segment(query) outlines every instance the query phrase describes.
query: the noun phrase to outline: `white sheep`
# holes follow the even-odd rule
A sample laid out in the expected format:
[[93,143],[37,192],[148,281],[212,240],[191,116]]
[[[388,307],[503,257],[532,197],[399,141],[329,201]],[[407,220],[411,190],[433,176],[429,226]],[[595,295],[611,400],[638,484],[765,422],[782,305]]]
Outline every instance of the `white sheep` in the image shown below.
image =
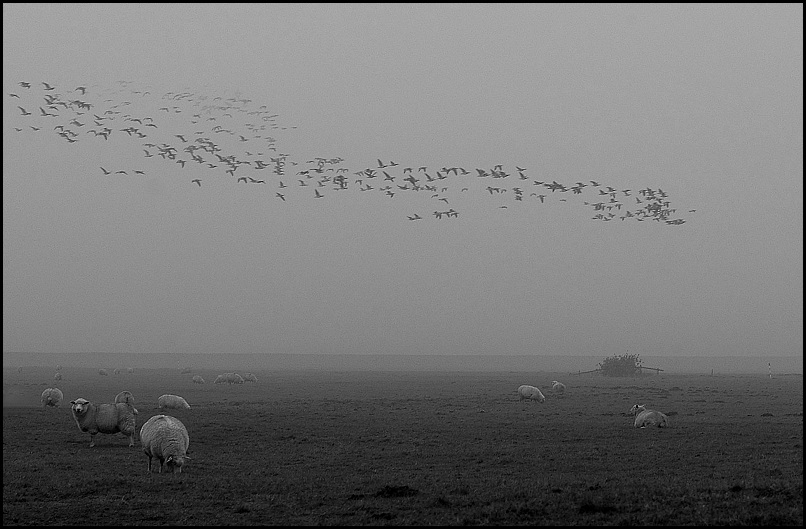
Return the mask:
[[116,368],[113,370],[113,374],[115,375],[119,375],[122,372],[120,368]]
[[63,399],[63,395],[62,391],[57,388],[48,388],[43,391],[41,397],[41,401],[44,406],[59,407]]
[[81,431],[90,433],[91,437],[90,447],[95,447],[95,437],[96,433],[111,434],[120,432],[129,437],[129,447],[134,446],[134,436],[136,429],[136,420],[135,416],[138,412],[134,407],[126,403],[100,404],[96,405],[83,398],[79,398],[72,402],[72,413],[78,427]]
[[188,374],[192,372],[192,368],[188,366],[180,369],[180,374]]
[[243,380],[246,382],[252,382],[256,383],[257,381],[257,377],[252,373],[247,373],[243,376]]
[[62,370],[62,366],[60,364],[56,366],[56,371],[59,372]]
[[565,393],[566,387],[563,383],[556,381],[552,381],[552,390],[554,393],[561,394]]
[[194,375],[192,378],[192,382],[196,384],[204,384],[205,382],[205,380],[199,375]]
[[[117,394],[114,401],[116,403],[126,403],[134,407],[134,398],[131,392],[124,390]],[[136,409],[135,408],[135,413],[138,413]]]
[[634,423],[634,428],[643,428],[647,426],[668,427],[669,425],[667,416],[660,412],[653,410],[647,410],[644,405],[635,404],[630,410],[631,413],[636,415]]
[[104,369],[99,369],[98,374],[104,376],[108,376],[108,372]]
[[62,380],[62,375],[60,372],[56,372],[54,375],[54,380],[59,381],[57,380]]
[[132,374],[134,370],[132,369],[134,368],[128,367],[127,369],[127,373],[130,374]]
[[166,408],[173,409],[190,409],[191,407],[184,398],[180,396],[168,394],[166,394],[159,397],[158,401],[158,405],[161,410]]
[[518,387],[517,393],[520,395],[520,400],[536,400],[541,403],[545,401],[545,398],[541,391],[536,387],[529,385],[522,385]]
[[160,463],[160,474],[164,463],[173,471],[181,473],[181,469],[185,462],[191,458],[186,455],[189,443],[189,436],[187,430],[181,421],[172,416],[162,415],[155,415],[144,423],[140,431],[140,438],[144,453],[148,458],[148,472],[151,473],[152,459],[157,458]]
[[240,375],[236,373],[232,373],[229,379],[230,383],[238,384],[242,384],[244,383],[244,379]]
[[227,378],[224,373],[220,375],[218,375],[214,381],[214,384],[221,384],[227,382]]

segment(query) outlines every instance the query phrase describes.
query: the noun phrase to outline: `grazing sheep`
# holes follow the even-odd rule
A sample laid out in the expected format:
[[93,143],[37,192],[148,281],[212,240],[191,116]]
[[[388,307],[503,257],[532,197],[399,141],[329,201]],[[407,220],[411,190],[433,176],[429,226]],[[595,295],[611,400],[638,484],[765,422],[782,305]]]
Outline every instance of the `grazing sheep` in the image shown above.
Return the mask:
[[[114,401],[116,403],[126,403],[134,407],[134,399],[132,393],[128,391],[124,390],[117,394]],[[135,408],[135,413],[138,413],[136,409]]]
[[113,374],[115,375],[119,375],[121,373],[121,369],[120,368],[116,368],[113,370]]
[[43,391],[41,397],[41,401],[44,406],[59,407],[63,399],[63,395],[62,391],[57,388],[48,388]]
[[214,384],[221,384],[227,382],[227,377],[223,374],[219,375],[218,375],[214,381]]
[[91,437],[90,447],[95,447],[95,437],[96,433],[112,434],[120,432],[129,437],[129,447],[134,446],[134,436],[136,429],[136,418],[137,410],[127,403],[102,404],[96,405],[83,398],[79,398],[71,402],[73,416],[80,431],[90,433]]
[[191,367],[185,367],[180,369],[180,374],[188,374],[192,372],[192,371]]
[[230,383],[239,384],[243,384],[244,380],[240,375],[236,373],[232,373],[229,379]]
[[557,381],[552,381],[552,389],[554,393],[561,394],[565,393],[566,387],[564,384]]
[[98,374],[104,376],[108,376],[108,372],[104,369],[99,369]]
[[186,401],[185,399],[176,395],[166,394],[159,397],[158,401],[158,405],[161,410],[166,408],[173,409],[190,409],[191,407]]
[[252,382],[256,383],[257,381],[257,377],[252,373],[247,373],[243,376],[243,380],[246,382]]
[[668,417],[663,413],[653,410],[647,410],[644,405],[635,404],[630,410],[631,413],[636,415],[634,423],[634,428],[643,428],[647,426],[668,427]]
[[59,372],[62,370],[62,366],[60,364],[56,366],[56,371]]
[[192,378],[192,382],[196,384],[204,384],[205,382],[205,380],[199,375],[194,375]]
[[60,372],[56,372],[54,375],[54,380],[59,381],[57,380],[62,380],[62,375]]
[[152,458],[157,458],[160,462],[160,474],[164,463],[171,468],[172,472],[180,472],[184,463],[191,458],[186,455],[189,443],[189,436],[183,423],[174,417],[165,415],[155,415],[143,424],[140,433],[141,444],[144,452],[148,459],[148,472],[151,473]]
[[545,401],[545,398],[541,391],[536,387],[529,385],[520,385],[517,391],[520,397],[520,400],[536,400],[541,403]]

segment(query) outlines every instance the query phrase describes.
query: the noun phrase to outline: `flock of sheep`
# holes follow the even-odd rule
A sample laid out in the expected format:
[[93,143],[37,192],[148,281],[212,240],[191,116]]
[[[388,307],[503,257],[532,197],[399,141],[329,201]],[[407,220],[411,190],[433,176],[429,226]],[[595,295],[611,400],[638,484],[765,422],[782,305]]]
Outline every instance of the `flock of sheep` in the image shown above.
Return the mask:
[[[113,403],[95,404],[81,397],[71,402],[72,414],[80,431],[89,433],[91,437],[90,447],[95,447],[95,437],[98,433],[109,434],[121,433],[129,438],[129,446],[133,447],[138,410],[134,406],[134,397],[130,391],[122,391],[116,395]],[[155,457],[160,463],[160,474],[164,465],[174,472],[180,472],[186,461],[191,459],[187,454],[189,439],[187,430],[180,420],[172,416],[160,414],[152,417],[141,426],[140,437],[143,450],[148,459],[148,472],[151,473],[152,461]],[[661,412],[647,409],[645,405],[635,404],[629,411],[635,416],[634,428],[644,428],[648,426],[669,427],[668,417]],[[192,409],[183,397],[166,393],[158,398],[158,409]],[[516,389],[520,400],[545,402],[545,396],[538,387],[530,385],[521,385]],[[225,373],[217,376],[215,383],[241,384],[245,382],[257,382],[256,376],[249,372],[242,377],[235,373]],[[48,388],[40,395],[43,406],[59,407],[63,399],[63,392],[57,388]],[[566,385],[557,381],[552,381],[552,394],[561,395],[566,392]],[[192,379],[193,383],[204,384],[204,379],[196,374]],[[99,374],[106,375],[106,370],[100,370]]]
[[[95,437],[98,433],[109,434],[121,433],[129,438],[129,446],[133,448],[138,411],[134,406],[134,397],[130,391],[122,391],[116,395],[113,403],[95,404],[84,398],[78,398],[71,402],[71,411],[79,430],[91,434],[90,448],[95,446]],[[186,461],[191,459],[187,454],[189,436],[186,428],[180,420],[168,415],[160,414],[152,417],[143,424],[140,431],[140,439],[143,450],[148,459],[148,472],[151,473],[152,461],[155,457],[160,463],[160,474],[165,465],[173,472],[179,472]],[[160,410],[171,409],[192,409],[183,397],[171,394],[166,394],[159,397],[158,406]],[[243,384],[245,382],[257,383],[257,377],[252,373],[247,373],[243,376],[235,373],[223,373],[216,378],[215,383]],[[60,407],[64,397],[63,392],[57,388],[46,388],[41,395],[41,402],[46,407]],[[192,378],[193,384],[205,384],[204,378],[195,374]],[[58,365],[53,380],[62,380],[62,366]],[[101,376],[109,376],[108,370],[99,369],[97,373]],[[121,373],[122,369],[116,369],[112,372],[117,375]],[[191,372],[188,367],[180,372],[185,373]],[[133,368],[126,368],[129,374],[133,373]]]

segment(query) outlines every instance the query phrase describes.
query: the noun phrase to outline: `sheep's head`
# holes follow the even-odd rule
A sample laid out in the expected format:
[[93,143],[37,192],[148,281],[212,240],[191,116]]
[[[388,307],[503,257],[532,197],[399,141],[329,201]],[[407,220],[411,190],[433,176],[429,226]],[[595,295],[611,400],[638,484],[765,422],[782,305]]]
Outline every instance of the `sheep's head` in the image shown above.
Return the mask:
[[80,415],[86,412],[90,403],[89,401],[83,398],[79,398],[72,402],[71,400],[72,410],[75,415]]
[[181,473],[181,469],[185,462],[191,459],[188,455],[171,455],[166,459],[165,464],[172,469],[172,472],[177,472]]
[[645,405],[639,404],[635,404],[630,410],[631,415],[632,414],[636,414],[642,411],[645,411]]

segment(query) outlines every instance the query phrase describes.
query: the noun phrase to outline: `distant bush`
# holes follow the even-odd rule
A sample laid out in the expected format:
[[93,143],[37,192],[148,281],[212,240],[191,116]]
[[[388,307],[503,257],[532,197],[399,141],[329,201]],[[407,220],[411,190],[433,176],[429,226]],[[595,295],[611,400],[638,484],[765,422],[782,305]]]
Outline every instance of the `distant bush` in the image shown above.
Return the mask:
[[627,354],[621,355],[614,355],[605,359],[598,364],[602,375],[615,377],[634,376],[641,373],[641,360],[638,354]]

